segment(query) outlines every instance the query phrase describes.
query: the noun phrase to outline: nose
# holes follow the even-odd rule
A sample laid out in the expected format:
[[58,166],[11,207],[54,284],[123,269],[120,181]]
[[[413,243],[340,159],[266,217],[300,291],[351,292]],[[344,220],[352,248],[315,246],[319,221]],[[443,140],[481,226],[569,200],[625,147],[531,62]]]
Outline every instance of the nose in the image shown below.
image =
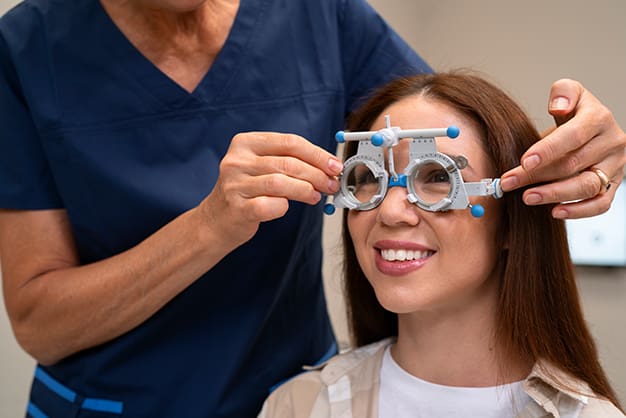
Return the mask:
[[415,205],[410,202],[407,198],[407,191],[405,187],[390,187],[385,197],[377,208],[377,221],[388,226],[397,226],[401,225],[416,226],[420,220],[420,209]]

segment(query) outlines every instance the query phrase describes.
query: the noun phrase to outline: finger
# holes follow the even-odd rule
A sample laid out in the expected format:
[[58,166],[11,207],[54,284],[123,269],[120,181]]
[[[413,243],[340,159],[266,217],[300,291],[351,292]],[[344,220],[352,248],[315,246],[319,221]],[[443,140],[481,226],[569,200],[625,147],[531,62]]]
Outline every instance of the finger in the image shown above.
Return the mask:
[[562,79],[557,81],[552,85],[549,97],[548,111],[553,117],[557,126],[562,125],[574,116],[574,111],[585,90],[583,86],[579,82],[568,79]]
[[[617,136],[618,127],[610,111],[604,106],[589,92],[578,83],[568,80],[563,85],[567,88],[571,82],[575,85],[569,87],[574,92],[568,93],[562,93],[560,87],[554,88],[549,111],[556,117],[557,123],[564,123],[549,134],[529,148],[521,158],[522,165],[527,171],[531,171],[538,167],[549,165],[554,161],[579,148],[591,140],[604,135],[608,138]],[[559,108],[559,102],[568,100],[570,104]],[[573,96],[566,99],[559,94],[566,94]],[[558,82],[554,85],[559,86]]]
[[599,193],[603,193],[604,189],[602,183],[597,175],[591,171],[584,171],[576,176],[556,182],[546,184],[526,190],[523,194],[524,203],[528,205],[534,205],[556,203],[595,198]]
[[[556,128],[549,134],[531,146],[521,157],[521,165],[532,179],[533,171],[550,166],[556,161],[576,151],[592,140],[597,137],[602,130],[602,122],[598,120],[598,115],[590,115],[585,112],[576,115],[575,117],[565,124]],[[580,123],[583,119],[585,123]]]
[[[531,171],[526,171],[520,166],[513,168],[502,175],[501,184],[503,191],[507,192],[526,185],[545,182],[554,182],[574,176],[590,167],[601,168],[613,182],[620,183],[623,176],[623,169],[626,162],[626,155],[624,154],[622,138],[618,135],[612,139],[608,138],[598,137],[579,149],[549,166],[542,167]],[[609,154],[605,155],[607,147],[611,147]],[[572,196],[576,199],[586,198],[582,196]]]
[[253,152],[259,155],[276,156],[288,156],[296,158],[316,167],[329,175],[334,176],[340,174],[343,167],[341,161],[334,155],[298,135],[268,132],[252,132],[254,133],[240,134],[234,137],[231,146],[246,146]]
[[252,199],[260,196],[275,197],[279,197],[312,205],[316,204],[321,200],[321,196],[320,192],[314,189],[311,183],[281,174],[269,174],[259,176],[249,177],[242,185],[240,189],[239,195],[245,198]]
[[605,193],[600,194],[593,198],[569,203],[565,203],[557,205],[552,209],[552,217],[559,219],[576,219],[589,217],[599,215],[606,212],[610,207],[611,203],[615,196],[617,185],[612,183],[611,189]]
[[333,194],[338,191],[340,186],[338,180],[334,177],[329,176],[324,172],[313,166],[297,158],[291,157],[280,157],[269,156],[265,157],[257,157],[256,162],[249,170],[249,174],[257,176],[275,173],[283,174],[290,177],[308,182],[317,190],[323,193],[329,194]]
[[[548,166],[542,166],[529,171],[525,170],[521,167],[517,167],[509,171],[502,176],[502,187],[505,192],[525,185],[558,180],[570,177],[592,166],[597,166],[601,162],[605,172],[610,178],[615,179],[622,176],[624,163],[621,149],[622,145],[618,138],[612,138],[597,137],[578,149],[553,162]],[[515,182],[508,179],[515,176]]]
[[254,222],[264,222],[280,218],[286,214],[289,208],[289,204],[288,199],[281,197],[259,196],[248,200],[248,207],[247,216]]

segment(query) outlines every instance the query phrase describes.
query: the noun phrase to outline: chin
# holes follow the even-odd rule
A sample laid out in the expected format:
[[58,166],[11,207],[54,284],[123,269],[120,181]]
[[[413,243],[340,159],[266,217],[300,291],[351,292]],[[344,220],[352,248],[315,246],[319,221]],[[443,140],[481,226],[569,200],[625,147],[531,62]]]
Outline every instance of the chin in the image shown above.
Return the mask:
[[384,295],[376,293],[377,299],[383,308],[386,310],[396,314],[405,314],[414,312],[420,309],[415,302],[414,297],[411,297],[408,301],[406,297],[401,297],[397,295],[390,295],[386,294]]

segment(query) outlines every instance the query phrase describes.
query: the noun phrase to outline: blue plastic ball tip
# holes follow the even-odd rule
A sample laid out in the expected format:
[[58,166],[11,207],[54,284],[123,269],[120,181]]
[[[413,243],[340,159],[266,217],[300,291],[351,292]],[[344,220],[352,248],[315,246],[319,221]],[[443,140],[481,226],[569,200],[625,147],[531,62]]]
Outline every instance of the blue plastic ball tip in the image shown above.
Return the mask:
[[383,144],[384,140],[383,136],[381,134],[377,133],[373,135],[372,134],[371,140],[372,144],[376,146],[380,146]]
[[484,208],[482,205],[478,204],[471,206],[471,213],[473,217],[479,218],[483,216],[485,212]]
[[338,143],[344,143],[345,141],[344,135],[344,131],[339,131],[335,134],[335,138]]
[[330,215],[334,214],[335,210],[335,206],[333,204],[327,203],[329,204],[325,204],[323,210],[325,214]]
[[460,134],[460,130],[458,127],[454,126],[449,126],[446,133],[449,138],[456,138]]

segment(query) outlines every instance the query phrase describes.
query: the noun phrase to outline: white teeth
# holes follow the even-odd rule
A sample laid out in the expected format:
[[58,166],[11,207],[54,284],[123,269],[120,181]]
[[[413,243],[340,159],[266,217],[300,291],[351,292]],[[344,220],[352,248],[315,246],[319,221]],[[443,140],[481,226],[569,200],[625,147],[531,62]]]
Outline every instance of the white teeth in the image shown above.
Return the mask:
[[433,254],[433,251],[422,251],[402,249],[396,249],[398,250],[390,249],[385,249],[381,251],[382,258],[387,261],[400,261],[420,259],[428,257]]

